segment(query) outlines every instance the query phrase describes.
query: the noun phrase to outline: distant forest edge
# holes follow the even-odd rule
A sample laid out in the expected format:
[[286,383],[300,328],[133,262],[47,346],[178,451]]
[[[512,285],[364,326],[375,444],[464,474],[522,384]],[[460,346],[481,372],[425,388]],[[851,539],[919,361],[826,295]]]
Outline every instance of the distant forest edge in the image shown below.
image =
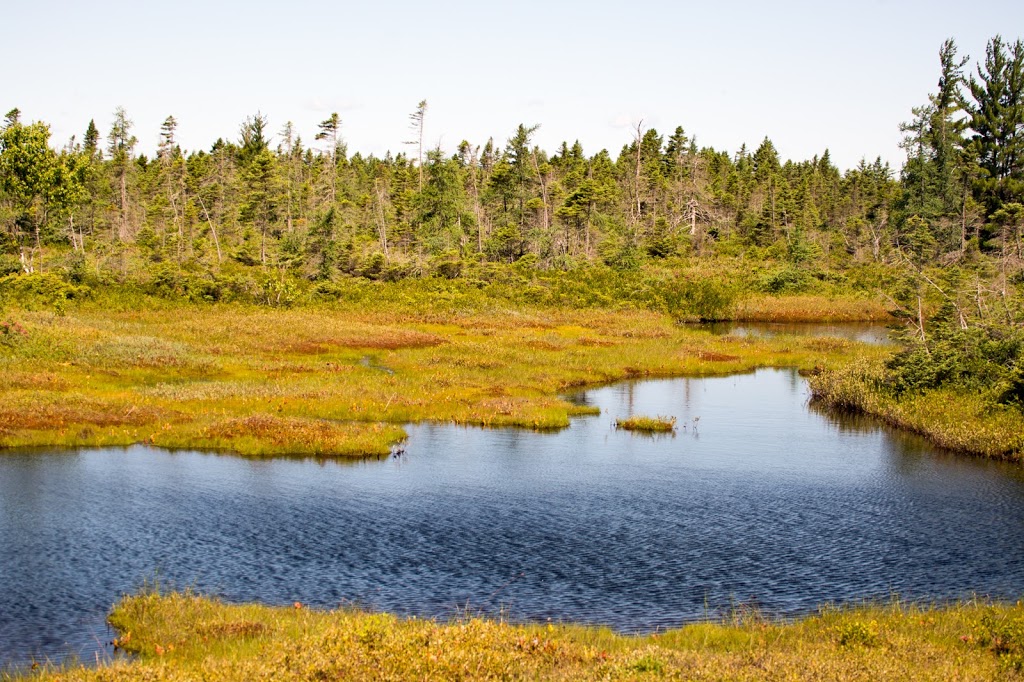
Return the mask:
[[[701,146],[680,126],[667,136],[637,121],[631,139],[614,158],[606,149],[588,156],[579,143],[564,142],[552,154],[531,143],[537,126],[520,125],[504,144],[462,142],[453,156],[423,146],[423,131],[430,112],[424,99],[410,115],[410,137],[400,153],[379,158],[348,153],[337,113],[320,123],[315,140],[302,141],[289,121],[275,132],[259,112],[243,122],[236,137],[219,139],[208,151],[182,151],[176,139],[176,119],[166,117],[154,159],[138,153],[131,119],[120,107],[105,138],[90,120],[81,139],[54,150],[47,123],[24,121],[17,108],[9,112],[0,132],[0,276],[13,292],[12,280],[42,273],[71,285],[133,283],[160,294],[199,300],[247,300],[273,304],[289,303],[298,289],[338,296],[341,281],[423,278],[489,280],[511,263],[515,272],[545,273],[592,283],[610,277],[621,290],[639,272],[692,280],[678,291],[695,317],[712,317],[735,289],[773,294],[878,285],[882,273],[905,272],[917,285],[902,292],[899,278],[888,280],[887,293],[911,314],[923,290],[940,299],[976,288],[973,309],[984,310],[986,296],[1006,307],[1021,281],[1024,214],[1024,44],[994,37],[973,69],[949,39],[940,47],[938,87],[901,127],[907,159],[898,173],[878,158],[841,173],[826,151],[808,161],[781,160],[770,139],[732,154]],[[970,285],[923,275],[936,264],[953,273],[973,272]],[[696,263],[723,263],[700,270]]]

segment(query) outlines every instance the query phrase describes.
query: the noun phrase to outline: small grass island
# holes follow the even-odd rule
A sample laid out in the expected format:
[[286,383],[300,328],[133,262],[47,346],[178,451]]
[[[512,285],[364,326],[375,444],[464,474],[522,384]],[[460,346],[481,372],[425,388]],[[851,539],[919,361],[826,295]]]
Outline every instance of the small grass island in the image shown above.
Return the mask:
[[616,419],[615,424],[616,428],[623,430],[645,433],[670,433],[675,431],[677,420],[674,416],[652,416],[635,415],[629,417]]

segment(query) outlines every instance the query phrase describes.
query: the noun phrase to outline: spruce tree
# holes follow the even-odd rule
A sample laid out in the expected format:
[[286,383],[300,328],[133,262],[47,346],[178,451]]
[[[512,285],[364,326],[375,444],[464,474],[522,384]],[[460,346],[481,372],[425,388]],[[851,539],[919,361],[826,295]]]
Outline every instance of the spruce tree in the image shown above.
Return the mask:
[[980,166],[986,175],[978,182],[981,196],[988,206],[990,212],[995,212],[1002,203],[1019,200],[1024,190],[1024,44],[1019,40],[1008,46],[998,34],[988,42],[984,63],[977,66],[977,78],[972,75],[968,82],[968,91],[973,102],[965,101],[964,105],[970,116],[970,125]]
[[138,141],[131,133],[134,124],[127,116],[124,107],[117,107],[114,116],[114,121],[108,136],[108,151],[110,155],[112,169],[115,175],[116,193],[118,200],[118,238],[123,242],[133,237],[133,227],[130,223],[129,212],[130,205],[129,177],[133,171],[134,148]]

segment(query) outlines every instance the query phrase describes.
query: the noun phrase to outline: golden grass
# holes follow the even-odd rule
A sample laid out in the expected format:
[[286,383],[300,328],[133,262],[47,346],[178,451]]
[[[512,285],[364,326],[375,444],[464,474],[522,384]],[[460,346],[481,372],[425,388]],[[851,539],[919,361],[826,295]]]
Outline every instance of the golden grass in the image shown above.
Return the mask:
[[963,604],[940,608],[892,604],[828,610],[792,622],[770,621],[748,611],[720,622],[706,622],[642,636],[617,635],[606,629],[567,625],[520,625],[469,617],[447,623],[346,610],[325,612],[296,606],[231,605],[188,594],[145,594],[124,598],[110,616],[119,633],[118,645],[139,657],[99,667],[42,671],[32,679],[71,682],[125,682],[136,680],[633,680],[662,679],[697,680],[1019,680],[1024,649],[1024,605]]
[[405,436],[400,425],[426,420],[466,424],[547,429],[567,427],[571,416],[594,411],[560,397],[573,388],[631,378],[717,375],[769,366],[839,366],[860,355],[879,356],[885,350],[848,343],[822,343],[821,339],[717,337],[697,329],[679,327],[663,314],[632,310],[475,309],[455,312],[441,308],[314,308],[279,310],[238,305],[191,306],[163,304],[155,309],[113,311],[83,307],[61,316],[43,312],[8,311],[27,331],[14,345],[0,346],[0,446],[78,446],[147,443],[165,446],[221,449],[254,456],[289,455],[340,456],[380,455]]
[[862,298],[850,296],[796,295],[784,296],[754,295],[737,302],[733,316],[736,320],[768,322],[845,322],[865,321],[888,322],[893,319],[886,305],[873,298]]

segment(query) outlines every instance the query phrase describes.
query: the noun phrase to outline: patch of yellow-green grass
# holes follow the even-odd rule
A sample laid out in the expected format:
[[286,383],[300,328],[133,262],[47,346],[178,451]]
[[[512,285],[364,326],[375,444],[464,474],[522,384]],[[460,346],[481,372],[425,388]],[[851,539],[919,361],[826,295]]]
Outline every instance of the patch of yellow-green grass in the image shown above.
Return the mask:
[[735,320],[767,322],[888,322],[893,319],[886,304],[878,299],[853,296],[791,295],[787,296],[754,295],[739,301],[736,305],[733,316]]
[[400,425],[374,422],[361,422],[349,423],[299,417],[286,417],[268,414],[254,414],[243,417],[234,417],[215,421],[190,433],[168,429],[164,432],[154,431],[145,442],[162,447],[228,451],[245,456],[260,457],[284,456],[343,457],[382,456],[389,454],[391,445],[407,437]]
[[1024,414],[1017,407],[995,405],[981,395],[964,390],[936,389],[894,397],[878,389],[884,382],[883,367],[879,362],[863,359],[842,367],[837,367],[810,377],[810,384],[814,398],[823,405],[872,415],[896,427],[920,434],[940,447],[989,457],[1019,461],[1024,455]]
[[187,594],[145,594],[124,598],[109,618],[118,631],[117,644],[137,658],[94,668],[80,667],[41,671],[31,679],[85,682],[115,682],[139,680],[611,680],[1008,680],[1020,679],[1024,657],[1024,605],[968,603],[943,607],[922,607],[897,603],[844,609],[823,608],[819,613],[792,622],[767,620],[750,611],[719,622],[704,622],[646,635],[621,635],[604,628],[569,625],[517,625],[488,619],[466,618],[446,622],[345,610],[325,612],[297,605],[286,607],[235,605]]
[[699,329],[678,327],[667,315],[635,310],[474,309],[462,312],[424,307],[401,311],[364,307],[281,310],[238,305],[197,306],[164,304],[156,309],[106,310],[83,307],[61,315],[23,310],[8,313],[26,330],[12,345],[0,346],[0,446],[75,446],[150,443],[172,447],[206,447],[262,456],[277,454],[379,454],[403,437],[402,424],[425,421],[538,429],[564,428],[573,416],[595,411],[561,397],[580,387],[638,378],[719,375],[770,366],[810,368],[841,365],[858,356],[880,356],[881,349],[835,340],[789,337],[766,339],[715,336]]
[[675,417],[665,416],[657,416],[653,417],[641,415],[636,415],[626,418],[620,418],[615,421],[616,428],[632,431],[651,433],[662,433],[674,431],[677,421]]

